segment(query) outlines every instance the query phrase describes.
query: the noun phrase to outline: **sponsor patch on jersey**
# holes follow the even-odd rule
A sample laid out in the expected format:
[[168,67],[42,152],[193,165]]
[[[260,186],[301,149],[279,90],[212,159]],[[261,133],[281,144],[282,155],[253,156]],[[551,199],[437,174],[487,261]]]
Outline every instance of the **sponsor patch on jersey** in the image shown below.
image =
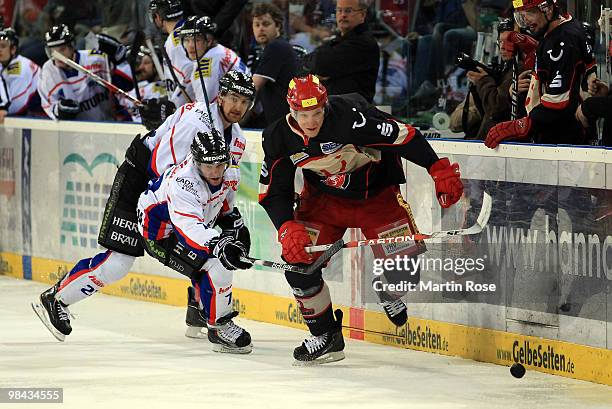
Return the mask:
[[261,173],[260,173],[263,178],[265,178],[269,175],[266,162],[264,162],[266,161],[262,162]]
[[341,173],[326,177],[322,182],[326,185],[333,188],[340,189],[346,189],[350,182],[350,173]]
[[305,152],[300,152],[290,155],[290,158],[294,165],[296,165],[301,162],[307,159],[310,156]]
[[20,61],[16,61],[8,66],[7,69],[7,74],[10,75],[21,75],[21,66]]
[[320,144],[321,150],[323,154],[331,154],[337,151],[344,146],[342,144],[334,142],[325,142]]
[[200,73],[201,71],[203,77],[210,77],[211,75],[211,65],[212,59],[210,58],[202,58],[199,62],[199,69],[195,68],[194,75],[195,79],[199,79],[200,77]]
[[93,50],[89,50],[89,55],[102,55],[105,54],[101,51],[96,49],[91,49]]
[[187,192],[191,193],[199,199],[200,198],[198,190],[196,188],[197,182],[194,181],[190,179],[180,177],[175,179],[177,183],[181,188],[183,190]]

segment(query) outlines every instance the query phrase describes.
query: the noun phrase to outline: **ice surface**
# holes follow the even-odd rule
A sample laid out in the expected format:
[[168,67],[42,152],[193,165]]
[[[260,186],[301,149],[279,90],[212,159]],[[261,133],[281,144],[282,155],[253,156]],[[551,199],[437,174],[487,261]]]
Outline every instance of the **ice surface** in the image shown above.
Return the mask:
[[[118,408],[281,408],[410,408],[414,409],[483,408],[523,409],[550,408],[612,408],[612,388],[605,386],[530,371],[520,380],[511,377],[507,367],[348,340],[345,360],[325,366],[305,368],[292,367],[292,351],[307,334],[303,331],[254,321],[238,320],[253,335],[254,353],[241,356],[213,353],[207,340],[195,340],[184,337],[184,309],[130,300],[99,294],[72,307],[71,311],[78,316],[73,322],[73,332],[63,344],[55,340],[31,310],[30,304],[46,286],[35,282],[0,277],[0,387],[64,387],[64,404],[41,407],[81,408],[99,407]],[[0,405],[0,409],[7,407],[25,408],[31,406],[41,408],[40,404]]]

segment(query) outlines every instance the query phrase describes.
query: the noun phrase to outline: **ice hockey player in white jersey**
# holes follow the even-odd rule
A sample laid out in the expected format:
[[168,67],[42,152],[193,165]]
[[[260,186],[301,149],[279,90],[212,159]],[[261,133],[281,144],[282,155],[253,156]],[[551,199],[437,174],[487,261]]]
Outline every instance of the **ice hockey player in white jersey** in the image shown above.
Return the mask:
[[1,70],[0,87],[0,122],[2,124],[6,115],[18,115],[35,114],[40,112],[40,99],[38,98],[37,87],[40,71],[39,66],[32,61],[25,57],[17,54],[19,40],[15,32],[12,28],[8,27],[0,30],[0,66]]
[[[151,176],[157,177],[170,166],[181,161],[176,159],[185,157],[189,151],[194,129],[202,128],[202,124],[209,123],[208,109],[205,102],[199,102],[183,105],[159,127],[155,134],[144,141],[152,152],[149,171]],[[215,129],[224,130],[224,135],[229,144],[234,164],[239,162],[246,145],[246,140],[238,123],[251,107],[255,97],[255,90],[251,75],[236,71],[229,71],[219,82],[220,91],[218,101],[210,105],[210,111]],[[186,133],[192,134],[191,138],[177,137]]]
[[[190,278],[194,287],[199,289],[200,300],[208,314],[208,338],[215,352],[250,353],[252,348],[250,334],[231,320],[239,313],[233,311],[232,294],[233,270],[250,268],[252,263],[242,260],[241,256],[247,256],[250,248],[250,235],[235,204],[235,198],[240,178],[239,168],[231,164],[232,160],[229,148],[223,136],[214,129],[210,132],[198,133],[191,144],[191,152],[183,162],[170,168],[158,179],[150,182],[148,190],[141,194],[138,204],[138,228],[144,239],[146,252],[164,264]],[[222,229],[221,234],[213,228],[218,224]]]
[[[44,291],[32,305],[35,312],[54,337],[61,341],[72,332],[68,307],[89,297],[127,275],[136,258],[145,254],[137,227],[136,209],[140,194],[147,189],[149,180],[155,179],[172,166],[183,161],[190,152],[190,145],[198,132],[210,132],[210,124],[205,103],[185,104],[159,128],[142,137],[137,135],[126,152],[125,159],[117,171],[103,215],[97,242],[106,250],[90,258],[82,259],[52,287]],[[211,107],[215,128],[222,132],[231,151],[232,164],[237,164],[245,150],[246,142],[238,123],[252,105],[255,94],[255,87],[250,76],[240,73],[229,72],[222,80],[219,102]],[[185,335],[194,338],[206,338],[206,314],[199,302],[200,298],[195,288],[188,289],[188,305],[186,319],[187,329]]]
[[193,63],[187,56],[181,45],[179,33],[181,28],[185,21],[183,18],[183,9],[180,0],[151,0],[149,7],[151,17],[156,27],[163,33],[168,35],[164,45],[165,54],[163,59],[164,65],[164,78],[169,95],[169,100],[178,107],[186,103],[195,101],[195,97],[192,91],[185,91],[191,80],[191,74],[193,67]]
[[218,43],[215,37],[216,25],[209,16],[190,16],[180,29],[181,40],[188,57],[192,60],[193,68],[190,81],[187,87],[189,93],[193,92],[197,101],[206,101],[202,85],[206,86],[207,97],[210,102],[216,101],[219,88],[219,80],[227,72],[231,70],[246,73],[250,73],[246,65],[234,51]]
[[112,101],[109,91],[91,79],[85,74],[68,66],[62,62],[51,58],[51,52],[56,51],[110,82],[110,72],[105,54],[96,50],[76,50],[74,46],[74,35],[66,25],[53,26],[45,35],[46,49],[50,59],[43,65],[42,72],[38,86],[42,107],[48,116],[53,119],[70,119],[96,121],[109,121],[113,119],[111,108]]

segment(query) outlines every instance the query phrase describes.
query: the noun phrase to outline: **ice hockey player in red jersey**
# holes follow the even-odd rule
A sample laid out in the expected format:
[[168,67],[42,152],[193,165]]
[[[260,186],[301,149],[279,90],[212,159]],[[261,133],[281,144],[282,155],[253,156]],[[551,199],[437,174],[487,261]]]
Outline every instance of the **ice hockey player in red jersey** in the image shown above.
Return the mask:
[[[399,185],[406,182],[401,163],[402,157],[425,168],[434,180],[437,198],[441,206],[448,207],[458,201],[463,192],[458,165],[450,163],[447,158],[440,159],[419,131],[378,110],[357,94],[327,97],[327,91],[316,76],[310,75],[290,81],[287,98],[291,113],[267,127],[263,133],[264,162],[261,169],[259,201],[277,229],[284,260],[292,264],[311,264],[318,255],[306,253],[305,247],[315,244],[331,243],[341,238],[347,228],[359,228],[367,238],[379,238],[378,234],[390,225],[406,224],[410,232],[416,232],[416,226],[399,191]],[[329,290],[319,269],[316,274],[306,275],[286,272],[285,275],[312,336],[295,349],[294,357],[298,363],[321,363],[344,359],[344,343],[341,331],[342,313],[338,309],[334,314]],[[407,319],[406,306],[400,299],[383,301],[382,305],[390,320],[397,325],[403,325]],[[304,187],[299,197],[299,205],[294,212],[294,178],[297,167],[303,171]]]

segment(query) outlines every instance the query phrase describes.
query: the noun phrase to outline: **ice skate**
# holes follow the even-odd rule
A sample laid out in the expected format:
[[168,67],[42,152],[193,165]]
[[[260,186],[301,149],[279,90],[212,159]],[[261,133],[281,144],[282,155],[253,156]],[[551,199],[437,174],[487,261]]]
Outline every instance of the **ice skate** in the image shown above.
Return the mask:
[[57,292],[57,286],[54,286],[40,294],[39,302],[32,302],[31,305],[34,311],[43,323],[55,338],[61,342],[65,341],[65,337],[71,333],[72,329],[70,323],[69,312],[68,308],[59,301],[55,299],[55,295]]
[[250,334],[243,328],[233,323],[232,319],[239,314],[234,312],[229,315],[218,320],[216,324],[208,326],[208,338],[212,345],[212,350],[216,352],[240,354],[249,354],[252,350],[252,346]]
[[201,339],[207,338],[207,319],[204,312],[200,307],[199,303],[195,297],[195,289],[192,287],[188,287],[188,302],[185,322],[187,326],[185,336],[190,338]]
[[343,350],[345,345],[342,333],[342,310],[335,310],[337,326],[328,332],[321,335],[309,337],[302,344],[294,350],[295,366],[311,366],[343,360],[345,357]]

